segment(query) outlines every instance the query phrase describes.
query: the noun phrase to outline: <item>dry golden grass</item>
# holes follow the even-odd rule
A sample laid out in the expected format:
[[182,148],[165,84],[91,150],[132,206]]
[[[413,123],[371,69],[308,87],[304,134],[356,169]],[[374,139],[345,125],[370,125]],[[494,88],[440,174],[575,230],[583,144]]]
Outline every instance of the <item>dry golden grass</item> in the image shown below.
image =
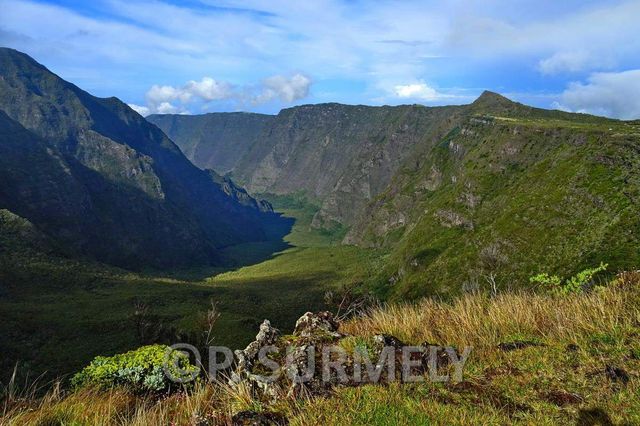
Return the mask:
[[562,297],[525,292],[501,294],[494,298],[481,294],[466,295],[449,304],[427,299],[415,304],[394,304],[377,309],[363,317],[354,319],[343,324],[341,330],[349,334],[360,336],[371,336],[382,333],[391,334],[409,343],[418,344],[426,341],[443,345],[470,345],[480,349],[494,346],[507,338],[518,335],[548,339],[574,340],[581,336],[622,327],[632,327],[640,323],[640,305],[637,291],[618,279],[607,288],[587,294],[578,294]]

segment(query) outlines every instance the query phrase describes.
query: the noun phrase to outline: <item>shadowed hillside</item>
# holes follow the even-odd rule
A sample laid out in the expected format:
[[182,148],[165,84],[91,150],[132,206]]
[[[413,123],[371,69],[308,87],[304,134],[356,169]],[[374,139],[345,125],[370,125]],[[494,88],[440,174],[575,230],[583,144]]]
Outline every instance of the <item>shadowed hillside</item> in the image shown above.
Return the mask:
[[270,213],[268,204],[254,202],[235,185],[223,182],[221,176],[195,168],[164,134],[116,98],[96,98],[58,77],[27,56],[3,47],[0,51],[0,129],[4,135],[2,142],[2,188],[0,192],[0,208],[6,208],[29,221],[77,255],[86,255],[108,263],[131,268],[222,264],[219,248],[235,244],[274,238],[271,227],[280,227],[278,217]]

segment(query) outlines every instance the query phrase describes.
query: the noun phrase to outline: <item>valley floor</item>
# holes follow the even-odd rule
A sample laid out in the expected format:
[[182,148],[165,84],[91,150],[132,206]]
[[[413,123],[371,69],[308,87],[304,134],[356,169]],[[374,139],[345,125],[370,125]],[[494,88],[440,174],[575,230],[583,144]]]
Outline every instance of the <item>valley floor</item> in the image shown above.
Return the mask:
[[307,205],[281,209],[285,215],[296,219],[292,231],[284,240],[240,245],[227,248],[223,254],[235,261],[238,267],[225,270],[208,268],[168,273],[133,273],[103,265],[23,252],[3,253],[0,257],[0,344],[3,349],[1,381],[6,381],[17,361],[19,371],[32,376],[45,373],[47,379],[77,371],[98,355],[109,355],[136,348],[142,344],[137,337],[133,317],[137,306],[144,305],[151,320],[188,332],[214,301],[221,315],[213,331],[216,344],[237,348],[244,347],[255,335],[256,328],[263,319],[268,318],[285,330],[292,328],[297,318],[306,311],[323,308],[325,291],[361,281],[373,273],[377,257],[372,251],[335,245],[336,236],[310,229],[313,208]]

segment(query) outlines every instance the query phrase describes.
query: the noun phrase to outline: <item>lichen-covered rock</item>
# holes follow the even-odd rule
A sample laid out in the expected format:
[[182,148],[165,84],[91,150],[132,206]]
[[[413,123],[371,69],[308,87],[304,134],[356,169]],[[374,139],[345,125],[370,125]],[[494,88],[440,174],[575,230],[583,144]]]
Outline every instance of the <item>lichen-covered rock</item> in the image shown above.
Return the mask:
[[264,347],[276,344],[280,335],[279,330],[273,327],[269,320],[264,320],[259,329],[256,339],[252,342],[243,350],[236,350],[234,354],[236,358],[236,369],[232,371],[228,384],[235,387],[243,383],[248,385],[255,393],[259,393],[268,397],[272,400],[276,398],[276,391],[273,387],[271,382],[263,380],[261,376],[252,373],[252,368],[258,359],[260,351]]
[[343,336],[342,334],[338,332],[339,325],[330,312],[325,311],[317,313],[308,312],[298,319],[295,326],[294,333],[297,336],[310,338],[315,337],[330,337],[339,338]]
[[258,356],[260,349],[266,346],[275,344],[280,334],[279,330],[271,326],[270,321],[265,319],[260,326],[259,331],[256,337],[255,341],[251,342],[244,350],[239,350],[235,351],[239,366],[243,368],[250,366]]
[[386,334],[383,334],[374,336],[374,341],[382,347],[393,347],[397,349],[402,349],[402,347],[406,345],[399,339],[394,336]]

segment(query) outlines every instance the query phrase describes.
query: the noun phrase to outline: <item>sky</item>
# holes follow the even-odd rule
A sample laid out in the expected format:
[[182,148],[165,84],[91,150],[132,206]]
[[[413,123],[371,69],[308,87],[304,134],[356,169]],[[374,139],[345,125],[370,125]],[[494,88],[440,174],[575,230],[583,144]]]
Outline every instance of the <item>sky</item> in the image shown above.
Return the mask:
[[640,119],[640,0],[627,1],[553,0],[420,1],[304,0],[89,0],[0,0],[0,45],[25,52],[57,74],[99,97],[116,96],[144,115],[155,113],[197,114],[221,111],[250,111],[276,114],[280,109],[301,104],[331,102],[374,105],[421,104],[436,105],[471,103],[483,90],[491,90],[530,105],[629,119]]

